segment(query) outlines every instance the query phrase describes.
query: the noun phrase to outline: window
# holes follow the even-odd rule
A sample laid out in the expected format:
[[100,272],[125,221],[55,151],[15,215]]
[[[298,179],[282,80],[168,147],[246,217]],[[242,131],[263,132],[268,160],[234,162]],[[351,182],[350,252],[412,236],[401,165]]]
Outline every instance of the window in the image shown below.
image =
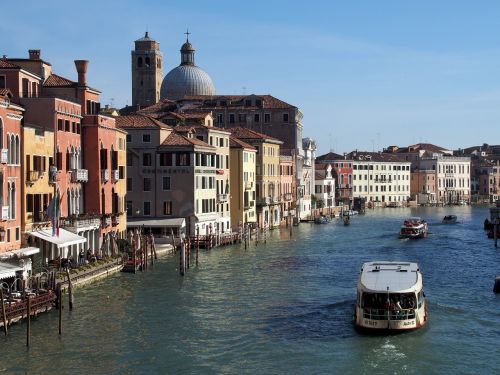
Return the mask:
[[238,114],[238,121],[241,123],[246,122],[246,114]]
[[70,132],[71,130],[70,126],[70,122],[69,120],[65,120],[65,130],[66,132]]
[[6,88],[6,76],[4,75],[0,75],[0,88]]
[[125,175],[125,168],[123,166],[119,166],[118,171],[119,169],[119,179],[124,179]]
[[287,113],[283,113],[283,122],[289,122],[289,114]]
[[264,116],[264,122],[266,123],[270,123],[271,121],[271,114],[269,113],[265,113]]
[[229,117],[229,122],[230,124],[234,124],[235,122],[235,116],[234,114],[230,114]]
[[172,153],[161,153],[160,156],[160,162],[159,160],[160,166],[172,166]]
[[254,114],[254,121],[255,123],[259,123],[260,121],[260,115],[258,114]]
[[190,165],[189,160],[190,153],[178,153],[176,159],[176,165],[179,166],[188,166]]
[[166,215],[172,215],[172,202],[170,201],[166,201],[164,202],[163,203],[163,214]]
[[170,190],[171,186],[170,188],[170,177],[163,177],[162,182],[163,180],[163,190]]
[[132,178],[128,177],[130,178],[127,178],[126,183],[126,187],[127,191],[132,191]]
[[137,64],[138,67],[142,67],[143,62],[142,57],[138,57]]
[[152,165],[152,161],[151,154],[149,153],[144,153],[143,156],[143,166],[150,166]]
[[143,202],[143,215],[146,216],[150,216],[151,214],[151,203],[150,201],[147,201]]
[[217,123],[219,124],[223,124],[224,122],[223,118],[223,114],[217,114]]
[[132,136],[131,134],[127,134],[126,137],[126,142],[128,143],[132,142]]
[[58,129],[59,131],[63,131],[64,130],[63,127],[63,121],[62,119],[58,119]]
[[142,137],[143,142],[147,143],[151,142],[150,134],[143,134]]
[[151,58],[147,57],[145,59],[145,67],[150,67],[150,59]]
[[251,107],[252,105],[252,101],[247,99],[246,101],[245,99],[245,106],[247,107]]
[[144,178],[143,181],[143,191],[147,192],[151,191],[151,178]]

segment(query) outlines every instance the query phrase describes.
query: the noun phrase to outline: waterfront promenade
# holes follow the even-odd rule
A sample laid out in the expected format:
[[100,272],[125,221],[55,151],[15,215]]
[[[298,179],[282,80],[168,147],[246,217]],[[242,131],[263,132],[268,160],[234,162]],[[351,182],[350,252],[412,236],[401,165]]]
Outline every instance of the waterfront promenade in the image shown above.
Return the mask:
[[[314,373],[379,374],[495,373],[498,366],[497,350],[500,300],[492,292],[494,276],[499,272],[499,254],[481,228],[489,210],[484,207],[446,207],[434,208],[372,210],[353,219],[350,227],[344,227],[340,221],[326,225],[302,224],[294,229],[292,239],[288,230],[272,231],[266,245],[232,246],[201,252],[199,266],[191,268],[184,278],[177,276],[178,258],[171,256],[161,259],[146,272],[135,275],[118,274],[77,291],[75,309],[64,311],[65,332],[58,338],[56,310],[40,316],[32,322],[32,345],[28,352],[24,345],[24,324],[13,325],[7,338],[2,337],[2,358],[0,370],[10,374],[36,373],[103,374],[201,373],[205,374],[246,373],[310,374]],[[393,336],[371,337],[358,334],[351,324],[357,276],[362,263],[374,259],[415,261],[420,263],[424,278],[425,291],[430,303],[430,321],[428,327],[416,332]],[[428,220],[431,233],[427,239],[412,241],[398,239],[398,230],[403,218],[418,214]],[[457,214],[459,223],[453,226],[440,225],[442,217],[447,213]]]

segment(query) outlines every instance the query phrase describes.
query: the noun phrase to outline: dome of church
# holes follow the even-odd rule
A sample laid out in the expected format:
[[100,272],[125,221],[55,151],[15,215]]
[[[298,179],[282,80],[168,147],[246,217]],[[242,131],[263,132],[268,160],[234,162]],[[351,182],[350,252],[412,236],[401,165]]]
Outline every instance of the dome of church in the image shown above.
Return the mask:
[[181,48],[181,64],[177,67],[171,70],[165,77],[162,82],[160,94],[161,99],[173,99],[171,100],[181,99],[185,96],[204,95],[216,95],[215,86],[210,76],[202,69],[194,64],[194,56],[195,50],[191,43],[187,40]]

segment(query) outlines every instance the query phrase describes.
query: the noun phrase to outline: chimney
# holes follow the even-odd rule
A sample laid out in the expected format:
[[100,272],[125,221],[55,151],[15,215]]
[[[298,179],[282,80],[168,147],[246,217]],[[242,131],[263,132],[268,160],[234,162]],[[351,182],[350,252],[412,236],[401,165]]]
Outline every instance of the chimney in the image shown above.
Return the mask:
[[29,52],[29,59],[32,60],[40,60],[41,54],[41,50],[39,49],[30,49]]
[[74,61],[78,75],[78,85],[81,86],[86,86],[86,75],[88,64],[88,60],[76,60]]

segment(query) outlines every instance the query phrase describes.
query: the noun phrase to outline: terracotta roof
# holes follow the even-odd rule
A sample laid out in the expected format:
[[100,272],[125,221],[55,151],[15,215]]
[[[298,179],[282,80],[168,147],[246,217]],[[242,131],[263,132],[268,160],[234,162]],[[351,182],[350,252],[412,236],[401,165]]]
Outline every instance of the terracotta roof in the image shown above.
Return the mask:
[[164,146],[200,146],[207,147],[215,149],[215,148],[204,142],[195,138],[189,138],[182,135],[174,131],[166,138],[162,144]]
[[[206,95],[200,95],[198,96],[186,96],[179,101],[192,101],[194,100],[205,101],[226,100],[232,103],[227,103],[227,107],[237,107],[241,106],[246,108],[250,108],[245,106],[245,99],[256,98],[262,100],[263,108],[279,108],[286,109],[297,108],[294,106],[270,95],[216,95],[212,96]],[[219,108],[225,108],[224,106]]]
[[155,119],[148,116],[138,115],[128,115],[126,116],[120,116],[116,117],[116,125],[121,128],[153,128],[172,129],[171,127]]
[[162,112],[169,112],[174,111],[177,107],[177,106],[176,102],[168,99],[164,99],[152,105],[145,108],[143,108],[137,111],[138,114],[148,114]]
[[7,69],[20,69],[21,67],[12,63],[5,59],[0,59],[0,68]]
[[77,83],[61,76],[55,74],[51,74],[45,81],[42,86],[49,87],[71,87],[73,86]]
[[[408,151],[406,152],[410,152],[418,150],[424,150],[434,152],[438,152],[440,153],[444,151],[450,151],[447,149],[442,147],[427,143],[419,143],[417,144],[408,146]],[[401,152],[398,149],[397,153]]]
[[231,136],[230,139],[230,147],[233,148],[243,148],[252,150],[256,150],[257,149],[253,146],[237,138]]
[[345,160],[344,156],[342,155],[337,154],[333,152],[329,152],[329,153],[316,157],[316,161],[323,161],[340,160]]
[[327,168],[330,164],[328,163],[318,163],[320,164],[315,164],[315,170],[326,170]]
[[275,138],[255,131],[247,128],[237,127],[233,127],[235,128],[226,129],[231,132],[232,136],[238,138],[245,140],[269,140],[277,142],[279,142],[281,145],[283,142]]
[[365,161],[388,162],[400,162],[411,163],[399,157],[398,157],[393,154],[387,153],[370,152],[360,151],[354,151],[348,154],[347,153],[347,158],[356,161]]

